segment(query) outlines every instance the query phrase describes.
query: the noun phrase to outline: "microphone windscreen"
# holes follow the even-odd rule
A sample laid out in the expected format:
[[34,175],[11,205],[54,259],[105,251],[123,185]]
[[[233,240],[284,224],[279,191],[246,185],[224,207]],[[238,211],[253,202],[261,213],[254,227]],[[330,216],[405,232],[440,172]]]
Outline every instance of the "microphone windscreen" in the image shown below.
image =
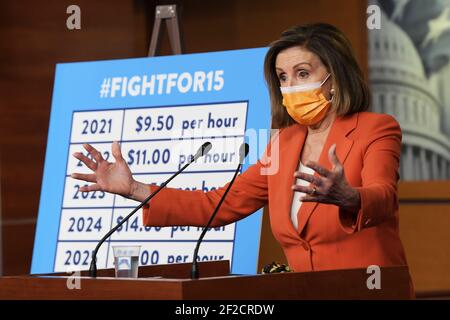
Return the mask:
[[249,152],[249,145],[247,143],[243,143],[240,147],[239,154],[240,159],[239,163],[241,163],[241,165],[248,154]]
[[189,161],[193,162],[195,161],[199,158],[205,155],[211,150],[212,146],[212,145],[210,142],[206,142],[199,148],[194,156],[191,156],[191,160]]
[[207,154],[211,149],[212,148],[212,144],[209,142],[207,142],[203,144],[201,148],[201,156],[203,156]]

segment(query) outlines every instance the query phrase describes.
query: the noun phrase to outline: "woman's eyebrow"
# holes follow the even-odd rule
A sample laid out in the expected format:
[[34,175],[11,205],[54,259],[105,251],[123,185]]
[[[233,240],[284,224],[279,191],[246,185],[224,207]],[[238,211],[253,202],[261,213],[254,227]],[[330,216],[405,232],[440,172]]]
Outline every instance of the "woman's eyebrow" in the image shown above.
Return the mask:
[[312,67],[311,63],[307,62],[301,62],[292,67],[294,69],[301,65],[310,65],[308,66]]
[[[309,65],[312,69],[312,65],[308,62],[301,62],[297,64],[292,67],[292,69],[294,69],[301,65]],[[278,67],[274,68],[278,71],[285,71],[281,68]]]

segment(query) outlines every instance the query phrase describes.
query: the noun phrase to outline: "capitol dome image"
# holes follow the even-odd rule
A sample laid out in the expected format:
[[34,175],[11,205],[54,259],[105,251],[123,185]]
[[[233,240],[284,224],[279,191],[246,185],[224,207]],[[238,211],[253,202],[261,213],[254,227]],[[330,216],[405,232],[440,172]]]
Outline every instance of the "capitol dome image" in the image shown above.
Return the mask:
[[381,29],[369,31],[369,57],[370,81],[372,92],[372,112],[389,114],[395,117],[401,126],[403,134],[400,173],[401,180],[411,181],[420,180],[441,180],[450,179],[450,139],[443,129],[445,121],[444,103],[426,74],[422,60],[415,46],[405,31],[392,21],[382,11],[381,22]]

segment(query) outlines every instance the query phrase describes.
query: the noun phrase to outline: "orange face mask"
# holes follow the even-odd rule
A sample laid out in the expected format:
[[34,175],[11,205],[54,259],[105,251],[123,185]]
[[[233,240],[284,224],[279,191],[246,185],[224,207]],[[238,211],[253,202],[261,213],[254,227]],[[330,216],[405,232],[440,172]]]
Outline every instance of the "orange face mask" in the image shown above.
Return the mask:
[[283,104],[286,108],[289,115],[298,123],[306,126],[313,125],[323,120],[332,102],[326,99],[321,90],[322,85],[327,81],[331,74],[329,74],[322,82],[309,83],[291,87],[280,87],[283,98]]

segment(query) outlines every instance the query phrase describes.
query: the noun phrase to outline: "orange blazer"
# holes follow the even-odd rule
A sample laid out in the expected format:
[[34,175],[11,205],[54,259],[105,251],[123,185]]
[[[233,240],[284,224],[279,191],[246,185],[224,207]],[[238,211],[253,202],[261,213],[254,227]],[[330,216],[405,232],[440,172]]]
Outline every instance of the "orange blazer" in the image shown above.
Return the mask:
[[[329,149],[333,144],[337,145],[336,153],[343,165],[347,181],[360,192],[361,209],[353,221],[345,220],[337,206],[318,203],[303,203],[298,213],[298,226],[296,230],[291,221],[290,213],[293,196],[291,188],[295,181],[293,174],[297,169],[308,128],[298,124],[282,129],[271,140],[264,156],[264,161],[260,160],[238,176],[214,221],[212,226],[223,226],[246,217],[262,207],[268,204],[272,231],[284,251],[290,266],[296,272],[333,269],[366,268],[370,265],[386,266],[407,265],[404,251],[399,235],[397,186],[399,163],[401,148],[401,129],[395,119],[388,115],[363,112],[344,117],[338,117],[333,123],[318,162],[325,167],[331,169],[327,154]],[[189,191],[167,188],[161,191],[143,210],[144,225],[155,226],[188,225],[197,226],[205,226],[226,187],[208,192],[199,191]],[[261,174],[269,157],[272,159],[279,155],[279,169],[275,174],[269,175]],[[270,149],[277,138],[279,148]],[[157,187],[152,185],[149,190],[154,191]]]

